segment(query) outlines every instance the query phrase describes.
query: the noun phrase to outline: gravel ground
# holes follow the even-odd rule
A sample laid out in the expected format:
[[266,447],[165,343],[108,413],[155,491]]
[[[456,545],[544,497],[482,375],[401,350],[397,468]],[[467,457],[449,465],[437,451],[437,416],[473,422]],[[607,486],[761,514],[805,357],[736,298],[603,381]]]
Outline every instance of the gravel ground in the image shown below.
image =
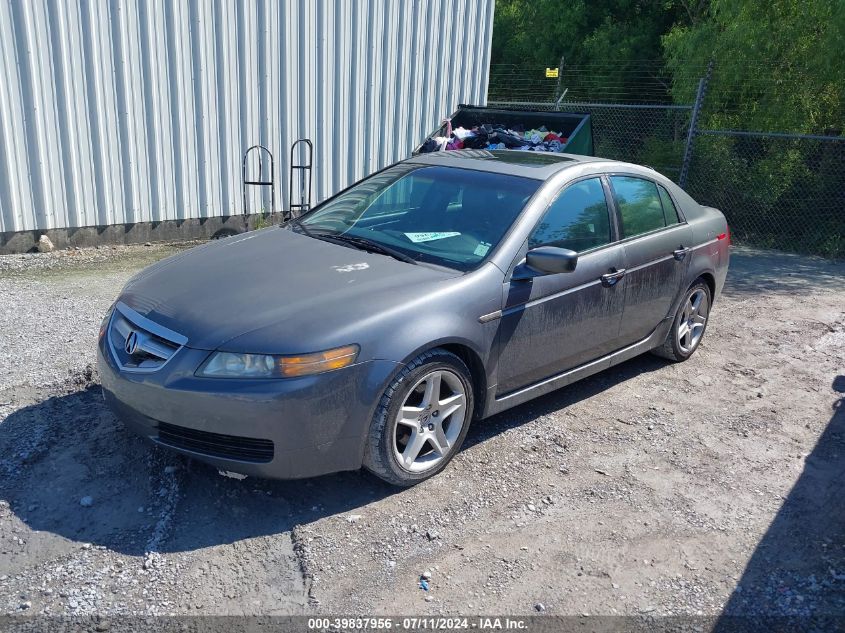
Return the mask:
[[[0,258],[0,614],[404,614],[508,613],[678,615],[845,615],[845,407],[845,265],[777,253],[735,249],[726,293],[715,307],[704,344],[691,361],[675,366],[647,355],[472,427],[463,451],[443,474],[410,490],[393,490],[365,473],[346,473],[298,483],[228,478],[203,465],[151,447],[125,431],[103,406],[92,362],[99,320],[125,281],[142,267],[187,245],[91,249]],[[420,589],[420,574],[430,575],[428,592]]]

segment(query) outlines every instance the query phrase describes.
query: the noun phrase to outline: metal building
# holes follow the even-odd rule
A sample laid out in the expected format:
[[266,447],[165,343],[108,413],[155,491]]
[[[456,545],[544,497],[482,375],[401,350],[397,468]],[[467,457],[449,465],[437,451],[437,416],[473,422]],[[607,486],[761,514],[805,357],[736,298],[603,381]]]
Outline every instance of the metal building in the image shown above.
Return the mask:
[[[458,103],[485,103],[494,0],[0,0],[0,252],[9,251],[13,240],[23,245],[44,230],[57,229],[71,245],[78,227],[121,226],[126,234],[139,225],[156,227],[161,223],[200,225],[210,218],[243,215],[241,160],[247,147],[261,143],[274,153],[275,213],[289,208],[290,147],[297,138],[310,138],[314,143],[313,198],[317,202],[366,174],[406,156]],[[248,212],[269,211],[269,191],[252,188]],[[21,242],[20,231],[31,234]]]

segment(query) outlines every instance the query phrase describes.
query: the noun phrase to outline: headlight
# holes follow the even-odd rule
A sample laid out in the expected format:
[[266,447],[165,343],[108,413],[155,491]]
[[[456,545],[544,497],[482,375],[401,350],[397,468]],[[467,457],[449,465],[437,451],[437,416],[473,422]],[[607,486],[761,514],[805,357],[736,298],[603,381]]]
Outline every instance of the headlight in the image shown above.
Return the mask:
[[282,378],[312,375],[346,367],[355,362],[359,349],[358,345],[350,345],[321,352],[293,356],[232,353],[228,352],[215,352],[209,358],[197,371],[197,375],[205,377],[238,378]]

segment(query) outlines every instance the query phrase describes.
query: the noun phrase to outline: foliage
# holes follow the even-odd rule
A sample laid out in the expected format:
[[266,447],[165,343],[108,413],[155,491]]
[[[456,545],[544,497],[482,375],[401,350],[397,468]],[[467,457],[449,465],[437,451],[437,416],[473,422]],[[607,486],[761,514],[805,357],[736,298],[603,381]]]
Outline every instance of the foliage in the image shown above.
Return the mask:
[[[675,72],[682,72],[684,67],[713,61],[716,69],[708,93],[705,123],[710,127],[768,131],[841,134],[845,123],[845,66],[842,62],[842,51],[845,44],[845,4],[839,0],[710,0],[709,7],[695,23],[674,25],[662,39],[665,58],[669,68]],[[674,97],[680,102],[691,102],[690,84],[683,84]]]
[[568,63],[578,64],[596,60],[620,62],[634,60],[653,59],[655,51],[659,50],[661,36],[671,28],[680,13],[672,2],[658,2],[646,0],[575,0],[563,2],[559,0],[498,0],[496,7],[492,57],[492,63],[507,63],[556,66],[562,55]]
[[[699,79],[712,62],[713,68],[699,123],[701,130],[732,130],[842,136],[845,132],[845,0],[497,0],[492,64],[513,64],[517,72],[491,73],[491,94],[495,95],[499,76],[518,100],[532,101],[530,93],[542,82],[521,80],[519,74],[534,77],[538,68],[557,65],[564,57],[564,72],[560,88],[568,88],[567,99],[578,102],[691,104],[694,100]],[[812,252],[829,256],[845,256],[845,142],[801,138],[698,135],[695,140],[688,190],[701,202],[723,209],[736,238],[765,246]],[[596,153],[611,158],[649,164],[675,179],[686,136],[678,126],[677,110],[653,110],[605,107],[592,108]]]
[[[698,127],[714,129],[841,135],[845,127],[845,66],[840,62],[845,41],[845,3],[834,0],[712,0],[694,23],[676,25],[663,38],[664,54],[669,68],[676,73],[688,66],[713,60],[714,69]],[[690,190],[701,200],[725,210],[736,238],[763,246],[804,251],[835,257],[845,255],[845,217],[842,213],[845,165],[841,159],[845,143],[794,139],[734,137],[697,137]],[[674,97],[681,102],[692,99],[688,84],[676,86]]]
[[688,191],[699,201],[721,209],[726,213],[734,240],[791,251],[808,252],[830,257],[845,257],[845,216],[842,212],[845,196],[842,175],[845,171],[845,142],[820,141],[811,139],[705,136],[697,139]]
[[[845,43],[845,2],[839,0],[585,0],[497,0],[491,62],[493,66],[505,64],[534,69],[558,65],[563,57],[564,67],[575,66],[590,70],[601,64],[603,89],[610,85],[617,93],[634,95],[657,71],[643,62],[659,60],[672,77],[666,87],[666,97],[685,104],[694,100],[698,77],[711,60],[716,68],[709,88],[705,123],[712,127],[767,131],[840,134],[845,127],[845,64],[841,61]],[[569,83],[579,78],[567,77]]]
[[256,214],[251,218],[252,226],[251,230],[259,230],[271,226],[272,222],[270,221],[268,212],[263,207],[260,214]]
[[653,60],[660,49],[661,37],[672,27],[680,13],[674,3],[644,0],[497,0],[491,59],[493,65],[507,64],[532,69],[558,66],[563,58],[564,66],[579,66],[599,62],[602,66],[603,81],[620,91],[628,89],[635,90],[643,77],[630,71],[632,66],[643,60]]

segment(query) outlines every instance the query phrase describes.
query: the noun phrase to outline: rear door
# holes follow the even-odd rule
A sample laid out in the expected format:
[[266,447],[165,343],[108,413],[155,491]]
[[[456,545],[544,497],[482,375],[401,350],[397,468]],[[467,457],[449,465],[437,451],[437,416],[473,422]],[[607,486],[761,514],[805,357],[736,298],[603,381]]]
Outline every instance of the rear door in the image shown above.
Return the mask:
[[549,244],[579,252],[577,267],[571,272],[538,276],[528,280],[506,280],[504,306],[499,334],[498,394],[502,395],[595,359],[614,349],[623,307],[624,281],[620,281],[624,264],[624,246],[616,242],[616,231],[608,202],[609,191],[600,177],[591,177],[567,185],[550,205],[528,239],[528,249]]
[[616,174],[609,177],[617,210],[620,234],[625,253],[625,306],[620,326],[618,342],[621,347],[645,339],[670,312],[686,278],[692,234],[691,229],[679,215],[677,207],[666,189],[655,181],[635,175]]

